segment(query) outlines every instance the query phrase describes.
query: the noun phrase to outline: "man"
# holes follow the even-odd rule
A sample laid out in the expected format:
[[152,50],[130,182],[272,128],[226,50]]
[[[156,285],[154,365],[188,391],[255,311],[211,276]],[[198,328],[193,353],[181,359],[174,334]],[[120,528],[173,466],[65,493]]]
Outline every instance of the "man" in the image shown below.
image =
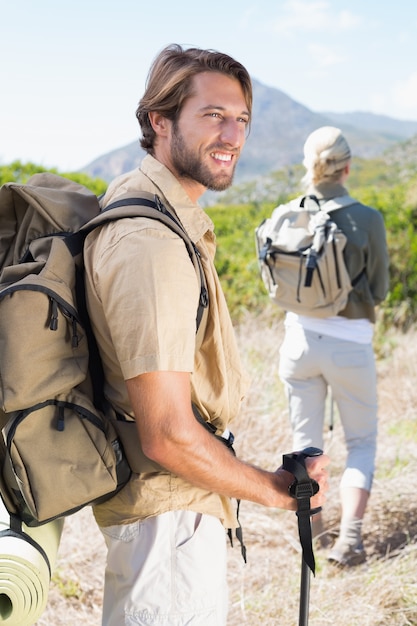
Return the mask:
[[[207,189],[222,190],[229,186],[249,128],[252,104],[251,79],[243,66],[225,54],[173,45],[163,50],[153,63],[137,114],[142,132],[141,144],[148,153],[139,169],[113,180],[103,201],[104,206],[119,197],[147,191],[158,195],[169,210],[177,215],[200,252],[209,293],[209,306],[200,340],[196,338],[196,314],[199,298],[199,281],[182,240],[159,221],[140,218],[118,220],[90,234],[85,252],[89,309],[104,361],[107,397],[118,411],[135,420],[139,436],[138,455],[148,457],[155,466],[146,465],[115,498],[95,508],[95,517],[105,537],[108,549],[103,612],[103,626],[115,626],[141,624],[223,626],[227,617],[226,548],[224,528],[236,528],[238,524],[231,498],[250,500],[268,506],[294,510],[296,503],[287,493],[294,476],[283,470],[268,472],[240,461],[195,418],[192,406],[226,438],[229,422],[237,415],[246,386],[237,351],[232,325],[214,266],[215,241],[212,222],[196,202]],[[320,483],[320,491],[312,500],[312,506],[321,506],[327,486],[327,456],[308,460],[309,475]]]

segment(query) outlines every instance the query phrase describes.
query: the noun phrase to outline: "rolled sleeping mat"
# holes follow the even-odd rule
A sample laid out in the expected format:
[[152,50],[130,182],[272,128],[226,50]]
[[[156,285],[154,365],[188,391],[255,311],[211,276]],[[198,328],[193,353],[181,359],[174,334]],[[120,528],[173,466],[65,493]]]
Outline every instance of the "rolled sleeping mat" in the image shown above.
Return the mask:
[[32,626],[39,618],[46,607],[52,571],[55,565],[64,522],[64,519],[55,520],[44,525],[30,528],[23,524],[16,526],[0,497],[0,626]]

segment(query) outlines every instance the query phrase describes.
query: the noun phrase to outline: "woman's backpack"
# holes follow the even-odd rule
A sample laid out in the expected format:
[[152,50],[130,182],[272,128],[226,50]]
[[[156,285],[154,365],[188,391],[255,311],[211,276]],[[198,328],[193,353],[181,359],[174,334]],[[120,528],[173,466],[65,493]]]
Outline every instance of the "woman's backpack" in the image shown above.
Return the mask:
[[357,202],[347,195],[322,204],[313,196],[305,196],[275,208],[271,216],[262,222],[255,230],[255,239],[259,266],[261,277],[271,299],[285,310],[320,318],[336,315],[345,307],[352,287],[352,282],[345,264],[343,253],[346,243],[346,236],[331,218],[331,212]]

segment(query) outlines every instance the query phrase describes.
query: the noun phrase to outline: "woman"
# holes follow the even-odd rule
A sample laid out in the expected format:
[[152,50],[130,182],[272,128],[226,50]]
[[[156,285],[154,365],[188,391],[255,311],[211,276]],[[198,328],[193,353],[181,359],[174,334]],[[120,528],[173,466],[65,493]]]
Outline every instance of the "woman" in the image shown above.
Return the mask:
[[[350,172],[351,152],[348,143],[339,129],[327,126],[316,130],[308,137],[304,146],[304,165],[307,171],[304,179],[308,194],[314,194],[323,206],[330,198],[341,204],[340,208],[331,211],[331,217],[348,238],[343,257],[354,286],[346,306],[338,315],[321,319],[288,311],[285,320],[285,337],[280,350],[280,377],[284,384],[288,397],[290,418],[294,438],[293,447],[297,450],[310,446],[323,447],[323,427],[326,397],[329,387],[336,403],[344,431],[347,450],[346,464],[340,484],[340,492],[342,513],[339,537],[328,555],[329,561],[348,566],[363,562],[366,557],[362,541],[362,522],[371,490],[375,462],[377,430],[377,391],[375,358],[372,345],[375,308],[385,297],[388,289],[388,259],[385,230],[382,216],[378,211],[349,197],[345,184]],[[313,521],[313,535],[323,534],[322,520],[319,514]]]

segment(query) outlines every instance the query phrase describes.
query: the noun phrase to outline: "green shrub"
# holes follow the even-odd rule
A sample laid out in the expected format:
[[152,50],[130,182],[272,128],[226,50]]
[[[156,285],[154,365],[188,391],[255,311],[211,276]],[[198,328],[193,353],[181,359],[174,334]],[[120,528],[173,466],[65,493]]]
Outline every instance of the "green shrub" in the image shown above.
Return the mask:
[[0,166],[0,185],[9,182],[26,183],[29,178],[36,173],[49,172],[57,174],[84,185],[97,195],[101,194],[106,190],[107,186],[106,182],[98,178],[94,179],[82,172],[74,172],[62,173],[54,168],[47,168],[31,163],[23,163],[18,160],[8,165]]
[[268,204],[260,207],[247,205],[239,205],[217,206],[206,210],[214,223],[217,240],[217,247],[215,263],[233,319],[238,320],[247,311],[257,312],[263,309],[268,302],[268,296],[260,278],[256,254],[254,229],[267,216],[271,213],[273,206]]
[[[381,308],[382,328],[393,326],[406,331],[417,319],[417,175],[403,183],[393,182],[399,179],[400,172],[389,170],[383,161],[371,161],[355,160],[348,185],[350,193],[364,203],[374,207],[382,213],[385,221],[390,259],[390,287],[388,295]],[[268,296],[260,278],[255,248],[254,230],[265,217],[269,216],[275,206],[295,195],[295,185],[288,185],[289,174],[277,172],[270,175],[268,181],[269,191],[264,195],[274,200],[255,200],[257,187],[253,182],[250,194],[241,193],[244,198],[252,197],[243,205],[224,198],[224,203],[205,209],[214,222],[217,240],[216,265],[233,320],[238,322],[246,312],[259,314],[270,304]],[[59,174],[56,169],[47,169],[32,163],[15,162],[0,167],[0,184],[11,181],[25,183],[34,173],[48,171]],[[93,179],[80,171],[60,174],[82,184],[98,195],[105,191],[107,183],[100,179]],[[230,197],[239,197],[239,186]],[[291,195],[284,195],[285,187]]]
[[[349,186],[350,194],[361,201],[379,210],[384,216],[390,260],[390,288],[386,299],[381,307],[383,328],[391,325],[406,331],[417,319],[417,182],[414,178],[406,184],[390,185],[382,184],[383,174],[379,165],[372,175],[356,175],[355,183],[366,181],[366,186]],[[206,210],[214,222],[218,244],[215,263],[233,319],[237,322],[245,311],[260,313],[268,303],[268,297],[260,278],[255,249],[254,230],[264,218],[270,215],[275,205],[269,202],[261,204],[256,203],[241,205],[235,204],[214,206]],[[369,184],[376,179],[378,184]],[[280,198],[281,203],[287,199]]]

